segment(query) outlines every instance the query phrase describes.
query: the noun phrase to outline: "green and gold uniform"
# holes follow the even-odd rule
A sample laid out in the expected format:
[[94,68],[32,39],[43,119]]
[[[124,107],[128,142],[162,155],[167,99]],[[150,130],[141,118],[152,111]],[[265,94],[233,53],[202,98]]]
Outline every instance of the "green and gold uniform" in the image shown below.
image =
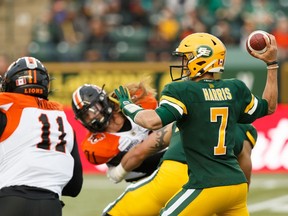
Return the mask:
[[235,141],[235,128],[237,123],[251,123],[258,118],[267,115],[268,109],[268,105],[266,100],[254,96],[242,81],[234,79],[229,79],[225,80],[202,80],[198,82],[189,81],[173,82],[165,86],[160,99],[160,106],[155,110],[162,121],[163,126],[176,120],[179,129],[188,166],[189,180],[183,187],[183,189],[170,200],[161,212],[161,216],[170,215],[193,215],[202,216],[211,215],[215,213],[219,214],[223,211],[229,209],[231,215],[249,215],[247,207],[247,181],[244,174],[240,168],[236,157],[233,150]]
[[[158,170],[149,177],[136,183],[132,184],[126,188],[125,192],[112,203],[108,205],[104,211],[103,215],[122,216],[153,216],[158,215],[161,209],[165,204],[175,193],[181,189],[184,184],[188,181],[188,177],[187,173],[188,169],[179,131],[175,124],[173,124],[173,131],[168,150],[164,154]],[[257,131],[252,125],[238,124],[236,128],[236,141],[234,149],[235,154],[238,155],[242,150],[244,140],[248,140],[254,147],[257,137]]]
[[250,124],[237,124],[237,126],[235,132],[235,140],[234,153],[236,156],[239,155],[242,150],[243,146],[243,142],[244,140],[248,140],[251,144],[253,149],[255,147],[256,141],[258,137],[257,131],[254,126],[253,126]]

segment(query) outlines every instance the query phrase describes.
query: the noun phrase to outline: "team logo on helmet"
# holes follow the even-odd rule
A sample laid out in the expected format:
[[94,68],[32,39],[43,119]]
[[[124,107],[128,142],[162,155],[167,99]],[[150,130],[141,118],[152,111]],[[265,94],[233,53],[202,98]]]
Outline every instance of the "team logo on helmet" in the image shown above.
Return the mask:
[[197,55],[200,55],[202,57],[211,57],[213,55],[213,51],[211,47],[207,46],[199,46],[201,47],[197,48]]

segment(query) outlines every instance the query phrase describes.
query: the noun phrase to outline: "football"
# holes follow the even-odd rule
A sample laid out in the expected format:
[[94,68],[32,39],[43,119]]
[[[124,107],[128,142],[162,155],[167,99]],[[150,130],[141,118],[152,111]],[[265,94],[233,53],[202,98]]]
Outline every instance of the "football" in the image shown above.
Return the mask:
[[265,39],[264,39],[265,37],[269,39],[270,42],[270,39],[267,32],[260,30],[255,30],[257,31],[253,31],[248,37],[246,41],[246,48],[249,54],[251,54],[251,52],[253,52],[261,54],[265,52],[266,52],[267,49]]

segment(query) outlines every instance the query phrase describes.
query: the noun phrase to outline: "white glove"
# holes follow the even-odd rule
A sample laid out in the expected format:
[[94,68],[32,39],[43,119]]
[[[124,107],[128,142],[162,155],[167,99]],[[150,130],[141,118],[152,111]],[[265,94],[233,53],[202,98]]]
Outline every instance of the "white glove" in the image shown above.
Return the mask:
[[120,162],[120,164],[115,167],[109,167],[107,171],[107,176],[109,179],[110,180],[115,183],[118,183],[122,181],[128,173],[123,167]]

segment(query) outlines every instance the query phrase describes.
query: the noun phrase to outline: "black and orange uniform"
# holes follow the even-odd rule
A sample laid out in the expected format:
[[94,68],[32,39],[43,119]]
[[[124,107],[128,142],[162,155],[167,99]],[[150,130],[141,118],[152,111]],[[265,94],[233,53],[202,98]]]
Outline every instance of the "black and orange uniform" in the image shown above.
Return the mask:
[[60,104],[36,97],[17,93],[1,92],[0,95],[0,194],[0,214],[4,216],[21,215],[39,215],[44,216],[57,215],[61,215],[62,209],[62,203],[60,199],[62,195],[75,196],[80,192],[82,185],[82,168],[74,132],[68,121],[64,112]]

